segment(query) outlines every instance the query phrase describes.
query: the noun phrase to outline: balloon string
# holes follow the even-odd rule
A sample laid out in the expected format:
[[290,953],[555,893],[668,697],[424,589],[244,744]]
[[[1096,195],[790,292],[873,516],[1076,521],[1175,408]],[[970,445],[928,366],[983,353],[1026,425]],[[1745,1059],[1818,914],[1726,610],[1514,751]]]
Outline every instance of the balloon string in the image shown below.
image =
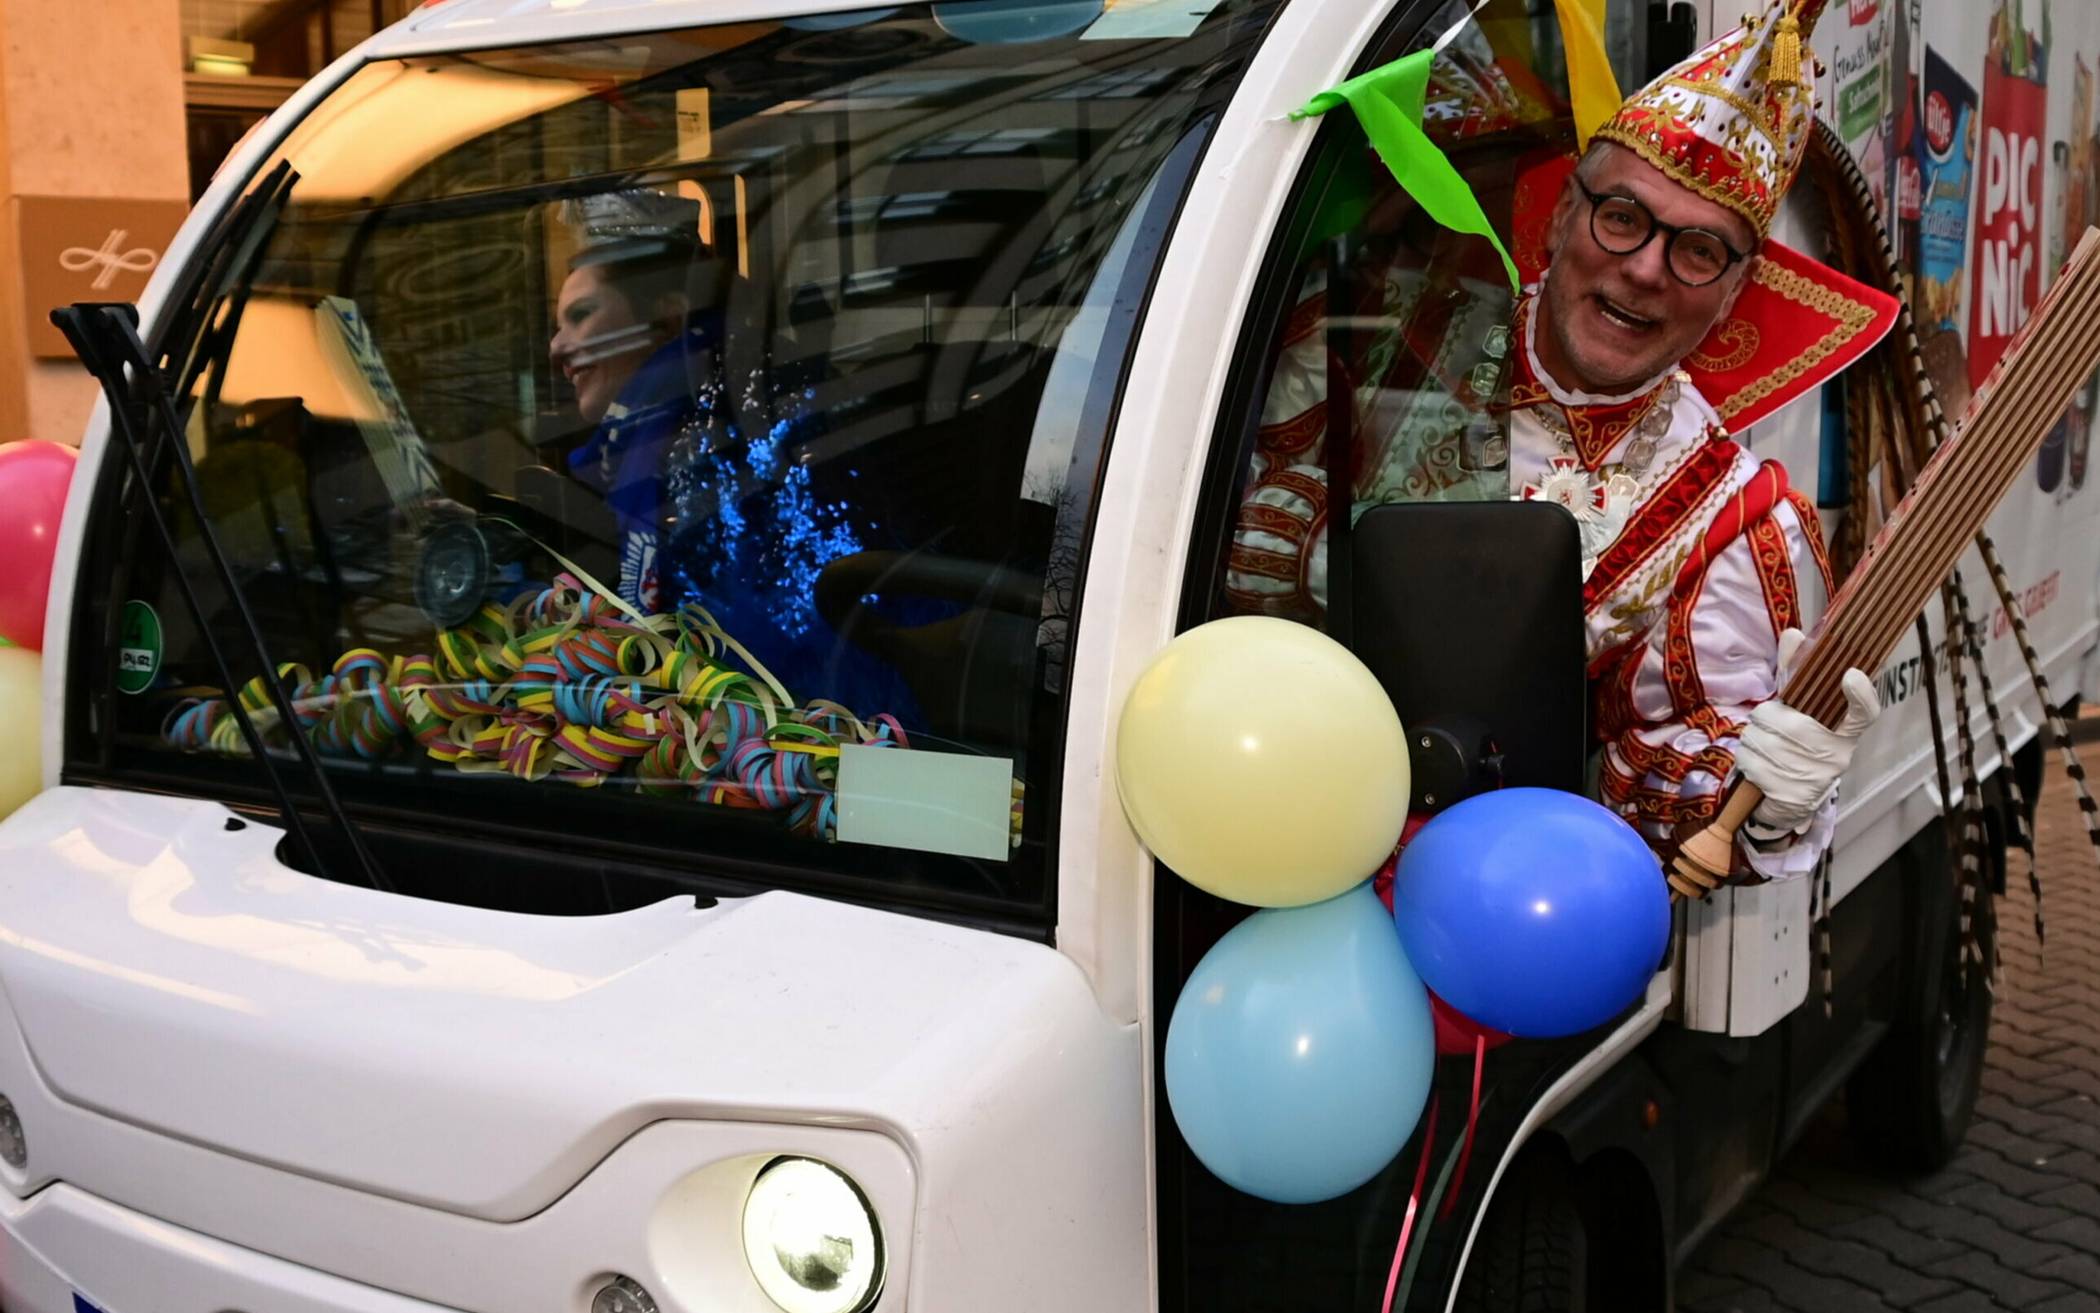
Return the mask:
[[1427,1117],[1417,1171],[1399,1235],[1381,1307],[1381,1313],[1390,1313],[1422,1196],[1435,1137],[1439,1102],[1432,1096]]
[[1449,1217],[1462,1190],[1474,1142],[1480,1106],[1486,1046],[1484,1034],[1475,1034],[1474,1069],[1467,1123],[1456,1173],[1439,1211],[1439,1217]]

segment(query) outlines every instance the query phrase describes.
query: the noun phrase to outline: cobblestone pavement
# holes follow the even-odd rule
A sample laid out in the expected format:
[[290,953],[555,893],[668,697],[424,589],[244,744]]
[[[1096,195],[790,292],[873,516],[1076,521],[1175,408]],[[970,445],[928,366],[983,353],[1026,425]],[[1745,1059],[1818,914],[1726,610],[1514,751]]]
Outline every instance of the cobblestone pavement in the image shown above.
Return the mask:
[[[1898,1180],[1878,1173],[1854,1152],[1846,1136],[1842,1099],[1834,1101],[1763,1188],[1695,1254],[1679,1276],[1679,1313],[1869,1313],[1897,1309],[1920,1313],[2100,1313],[2100,972],[2100,877],[2061,762],[2052,759],[2036,826],[2049,940],[2045,963],[2037,956],[2024,865],[2016,856],[1998,918],[2005,976],[1999,990],[1983,1090],[1965,1147],[1948,1168],[1926,1179]],[[2082,751],[2089,763],[2100,754],[2089,744]]]

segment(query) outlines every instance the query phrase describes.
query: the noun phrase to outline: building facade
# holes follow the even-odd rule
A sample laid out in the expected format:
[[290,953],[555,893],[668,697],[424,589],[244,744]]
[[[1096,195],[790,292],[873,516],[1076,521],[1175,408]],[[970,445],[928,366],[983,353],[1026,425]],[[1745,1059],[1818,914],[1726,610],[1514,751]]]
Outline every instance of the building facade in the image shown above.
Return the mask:
[[95,388],[48,319],[49,309],[75,300],[135,300],[191,203],[239,138],[333,58],[415,6],[413,0],[8,0],[0,6],[0,442],[29,438],[76,442],[96,398]]

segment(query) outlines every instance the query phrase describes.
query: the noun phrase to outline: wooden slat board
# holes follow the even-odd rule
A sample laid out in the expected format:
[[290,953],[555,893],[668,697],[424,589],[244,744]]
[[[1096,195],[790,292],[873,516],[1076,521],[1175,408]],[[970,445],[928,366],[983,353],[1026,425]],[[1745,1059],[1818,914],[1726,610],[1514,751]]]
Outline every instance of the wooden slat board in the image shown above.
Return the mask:
[[[2075,391],[2100,367],[2100,229],[2088,227],[2058,279],[1976,393],[1947,441],[1941,444],[1866,550],[1818,625],[1814,640],[1778,695],[1789,706],[1828,726],[1838,725],[1845,710],[1841,684],[1846,669],[1877,670],[1884,663],[2068,406]],[[1732,868],[1736,834],[1763,795],[1738,779],[1711,823],[1683,836],[1665,866],[1673,892],[1698,899],[1727,881]]]
[[1818,626],[1816,639],[1780,695],[1786,704],[1833,726],[1845,710],[1839,681],[1849,666],[1873,671],[1885,661],[2068,405],[2074,392],[2100,365],[2100,229],[2088,228],[2059,278],[1966,409],[1949,441],[1940,447],[1865,552]]

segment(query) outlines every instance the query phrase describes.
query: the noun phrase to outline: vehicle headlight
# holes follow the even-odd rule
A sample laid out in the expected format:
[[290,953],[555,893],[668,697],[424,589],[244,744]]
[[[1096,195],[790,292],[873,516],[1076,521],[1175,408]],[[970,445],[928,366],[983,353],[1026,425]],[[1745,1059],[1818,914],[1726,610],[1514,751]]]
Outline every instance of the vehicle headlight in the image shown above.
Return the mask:
[[742,1230],[745,1255],[752,1274],[768,1297],[785,1313],[861,1313],[874,1303],[881,1290],[885,1267],[879,1221],[857,1185],[837,1169],[810,1158],[782,1157],[761,1170],[745,1201]]

